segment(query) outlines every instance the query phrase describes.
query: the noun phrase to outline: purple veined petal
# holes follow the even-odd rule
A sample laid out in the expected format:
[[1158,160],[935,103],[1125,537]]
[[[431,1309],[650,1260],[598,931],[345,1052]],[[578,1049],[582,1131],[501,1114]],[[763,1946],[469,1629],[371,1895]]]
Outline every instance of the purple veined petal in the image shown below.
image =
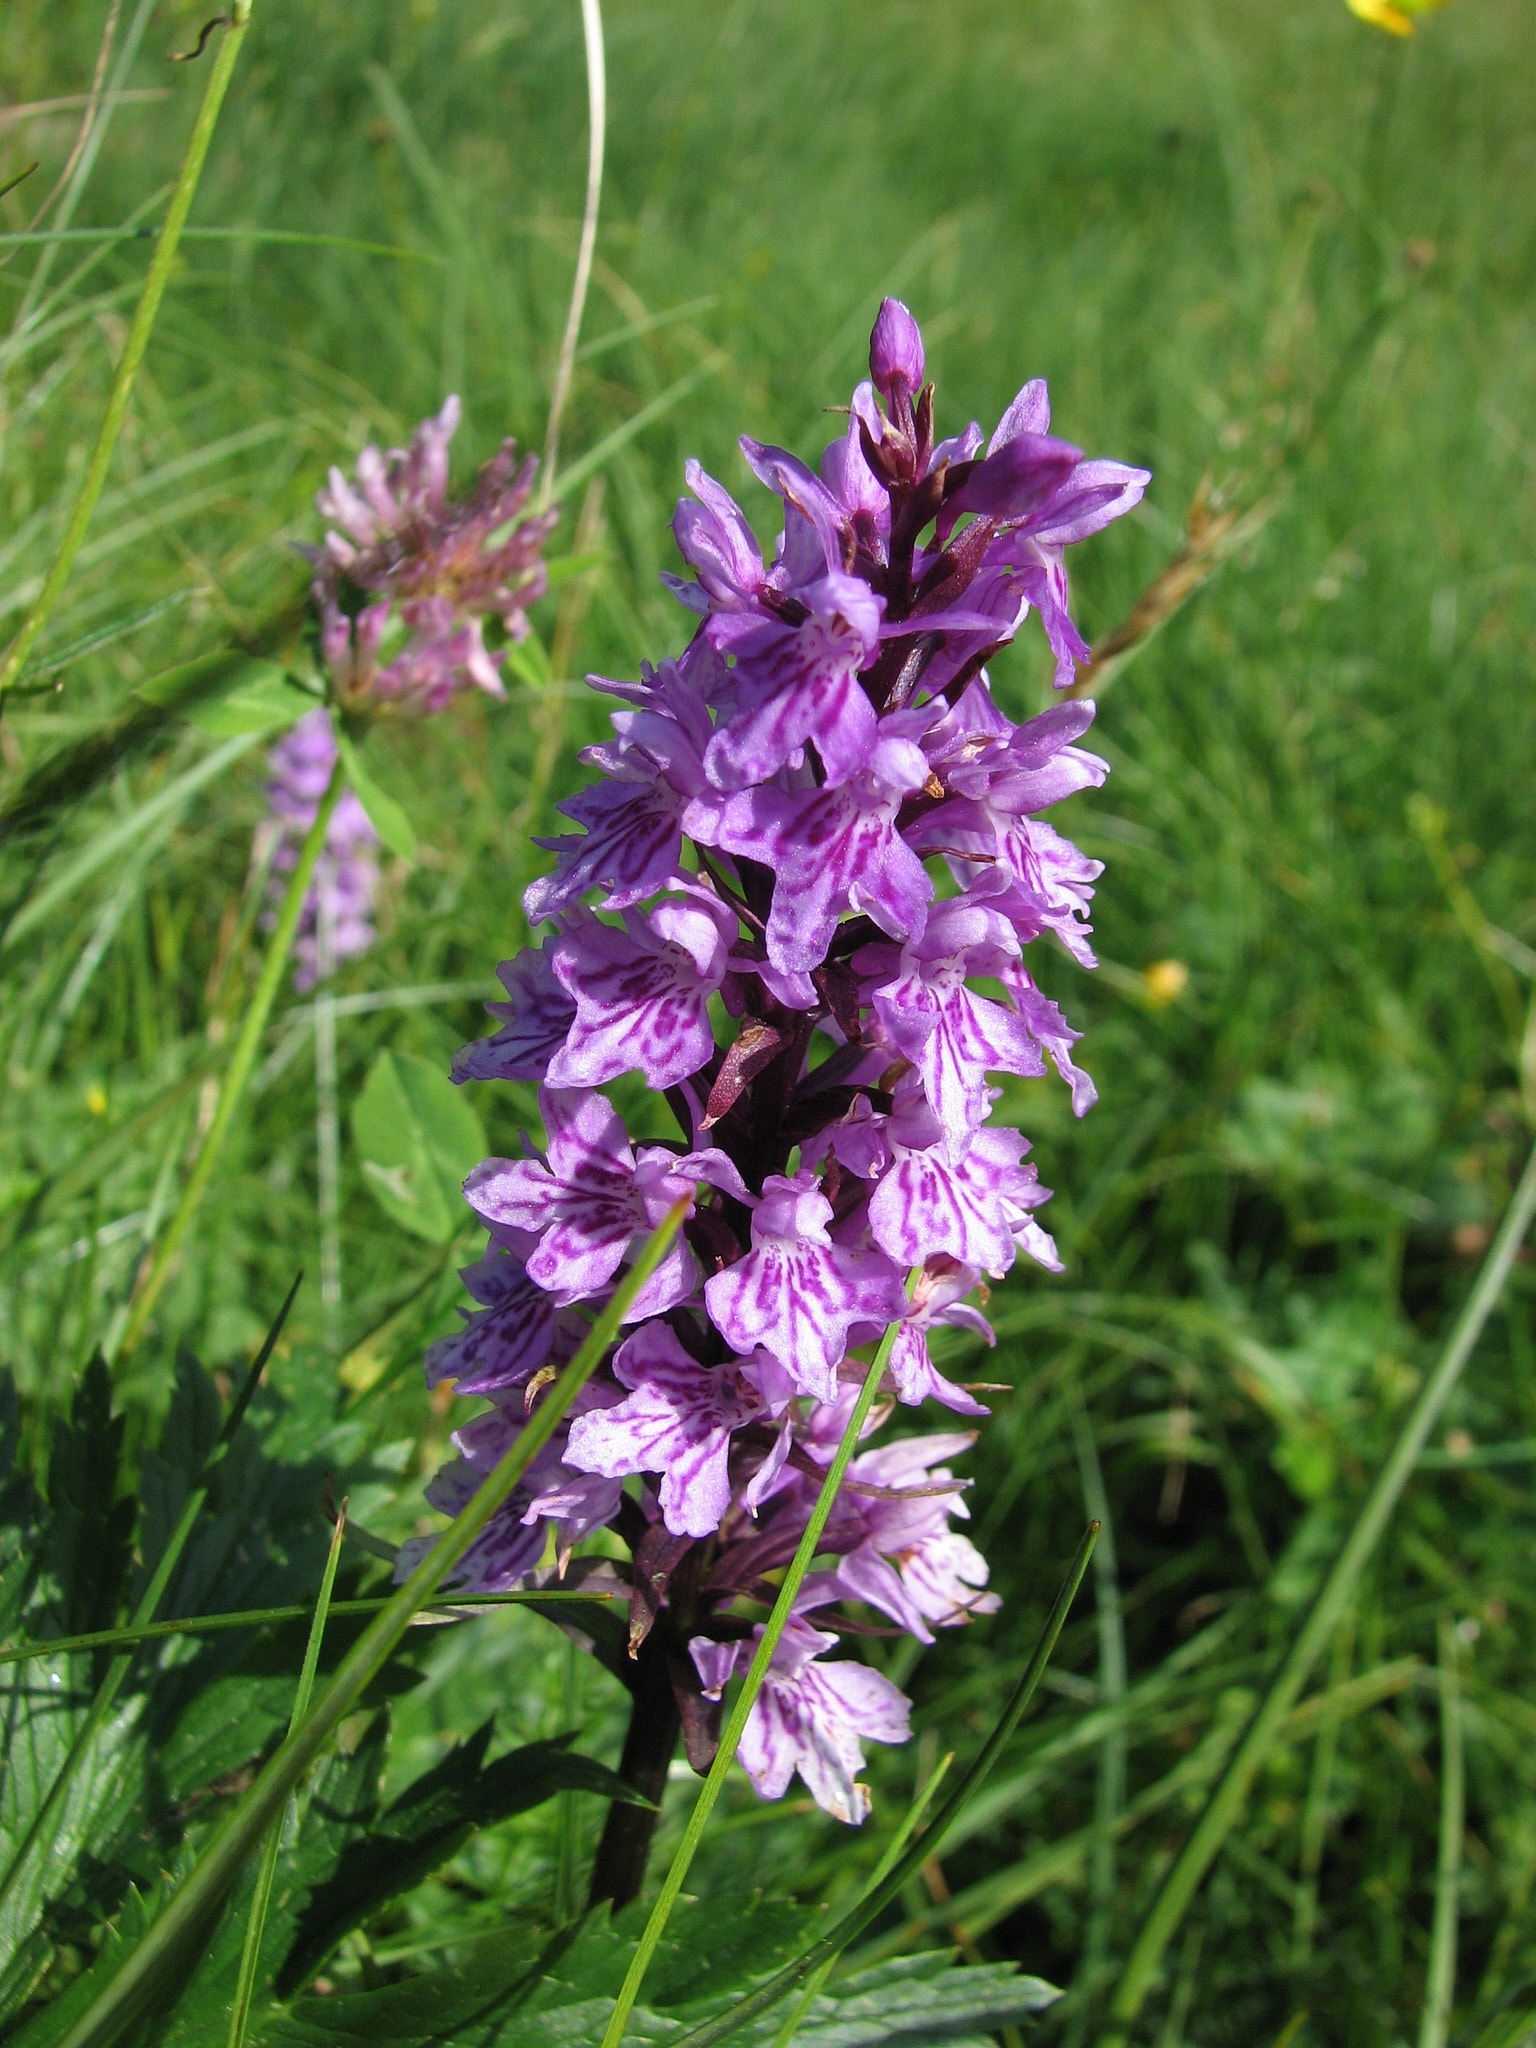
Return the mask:
[[752,1248],[744,1258],[711,1277],[705,1284],[705,1303],[712,1322],[738,1354],[745,1356],[760,1348],[770,1352],[805,1392],[826,1403],[837,1400],[837,1368],[846,1350],[849,1325],[863,1320],[885,1325],[900,1318],[906,1305],[900,1271],[879,1251],[854,1251],[832,1243],[826,1228],[833,1212],[810,1173],[793,1178],[769,1175],[752,1223]]
[[580,1470],[617,1478],[635,1472],[660,1472],[659,1500],[670,1533],[701,1538],[717,1530],[732,1500],[728,1467],[732,1432],[753,1419],[761,1406],[752,1387],[731,1367],[706,1368],[689,1356],[670,1327],[650,1322],[622,1344],[614,1360],[614,1375],[629,1392],[616,1406],[578,1418],[572,1426],[564,1461]]
[[755,1519],[761,1507],[778,1491],[793,1440],[793,1418],[786,1415],[772,1446],[743,1490],[742,1503]]
[[890,498],[864,459],[859,434],[860,421],[856,415],[850,421],[847,433],[829,443],[821,460],[822,480],[842,509],[853,520],[856,533],[888,541],[890,526]]
[[425,1358],[425,1376],[428,1387],[452,1380],[461,1394],[490,1394],[523,1384],[544,1365],[556,1343],[561,1314],[551,1296],[528,1280],[523,1261],[494,1246],[477,1264],[461,1270],[461,1276],[473,1297],[483,1305],[479,1312],[463,1311],[464,1328],[430,1345]]
[[1022,963],[1018,963],[1006,970],[1002,980],[1025,1026],[1056,1067],[1061,1079],[1069,1085],[1074,1114],[1081,1118],[1098,1100],[1097,1089],[1091,1077],[1073,1063],[1070,1049],[1083,1035],[1068,1025],[1058,1006],[1038,990]]
[[574,1004],[574,1021],[546,1072],[552,1088],[593,1087],[636,1069],[658,1091],[672,1086],[706,1066],[715,1048],[707,1001],[723,982],[736,929],[736,917],[721,903],[697,891],[664,900],[643,917],[628,914],[625,931],[606,925],[589,913],[573,914],[551,954],[553,972]]
[[899,1569],[903,1585],[916,1608],[938,1627],[961,1625],[977,1616],[997,1611],[1002,1602],[997,1595],[985,1592],[990,1568],[976,1547],[959,1531],[947,1529],[933,1534],[903,1555]]
[[979,462],[964,484],[946,501],[938,533],[946,533],[959,515],[968,511],[1012,525],[1032,520],[1055,501],[1083,459],[1081,450],[1045,434],[1019,433]]
[[784,450],[759,443],[745,435],[738,441],[745,459],[759,480],[797,512],[819,541],[820,567],[828,572],[840,571],[844,565],[843,540],[847,525],[841,506],[823,482],[798,458]]
[[673,518],[673,532],[680,552],[695,570],[712,609],[738,610],[752,606],[767,579],[760,549],[749,523],[731,496],[692,459],[685,466],[685,481],[699,503],[680,500]]
[[556,871],[531,883],[524,893],[524,910],[531,924],[546,920],[573,906],[588,889],[605,885],[614,908],[638,901],[666,885],[680,872],[684,801],[658,774],[646,779],[600,781],[558,807],[583,827],[583,836],[565,835],[537,842],[558,854]]
[[718,842],[731,852],[762,861],[775,870],[776,882],[766,935],[768,955],[782,972],[809,972],[821,964],[840,916],[848,909],[865,912],[896,938],[922,933],[933,891],[930,877],[897,831],[895,821],[904,794],[923,786],[929,770],[920,749],[906,741],[881,739],[869,769],[835,788],[796,794],[765,788],[739,792],[728,801],[721,817]]
[[889,1679],[860,1664],[844,1661],[829,1666],[816,1660],[835,1640],[793,1616],[776,1650],[762,1689],[746,1724],[738,1756],[761,1798],[780,1798],[797,1770],[819,1806],[847,1824],[858,1825],[870,1810],[869,1789],[856,1779],[864,1762],[860,1739],[902,1743],[910,1737],[909,1704]]
[[921,1611],[907,1594],[897,1570],[869,1543],[865,1542],[839,1560],[836,1573],[839,1590],[846,1597],[864,1602],[882,1612],[922,1643],[931,1644],[935,1639]]
[[1007,754],[1018,769],[1033,771],[1044,767],[1085,734],[1094,722],[1097,707],[1091,698],[1056,704],[1015,728],[1008,742]]
[[889,1043],[912,1062],[931,1108],[943,1124],[952,1149],[983,1121],[988,1109],[988,1073],[996,1070],[1035,1077],[1045,1071],[1040,1049],[1015,1012],[968,989],[966,972],[998,973],[1007,960],[992,944],[969,941],[963,915],[949,919],[947,932],[904,948],[899,976],[874,991],[874,1009]]
[[542,948],[525,948],[517,957],[499,964],[498,974],[509,1000],[485,1005],[488,1013],[503,1020],[501,1028],[487,1038],[470,1042],[454,1056],[451,1077],[458,1083],[474,1080],[539,1080],[563,1045],[576,1013],[575,1006],[557,979],[549,956],[554,942],[548,939]]
[[1015,1250],[1012,1215],[1007,1198],[1015,1184],[1027,1185],[1018,1166],[1027,1145],[1018,1132],[984,1129],[976,1134],[959,1162],[948,1161],[941,1149],[909,1152],[883,1175],[870,1202],[870,1224],[877,1244],[898,1264],[909,1267],[941,1253],[1000,1278],[1012,1264]]
[[706,1637],[693,1637],[689,1644],[690,1656],[698,1673],[705,1698],[719,1699],[734,1673],[743,1645],[740,1641],[716,1642]]
[[1043,436],[1049,432],[1051,412],[1046,379],[1038,378],[1027,381],[1003,415],[988,445],[988,454],[992,455],[1009,442],[1024,434]]
[[865,1095],[859,1094],[842,1117],[801,1145],[802,1164],[809,1167],[819,1166],[829,1153],[849,1172],[861,1179],[873,1179],[890,1164],[893,1156],[887,1130],[888,1118],[876,1112]]
[[925,474],[933,474],[939,467],[962,461],[972,460],[980,451],[984,437],[978,423],[972,420],[961,435],[947,437],[934,445]]
[[903,302],[887,296],[882,301],[871,333],[869,359],[872,380],[876,388],[889,400],[893,382],[898,376],[910,394],[915,395],[922,387],[925,363],[921,334],[916,320]]
[[905,1405],[916,1407],[929,1397],[958,1414],[982,1417],[991,1412],[962,1388],[938,1372],[930,1357],[927,1328],[910,1320],[902,1325],[890,1354],[889,1367],[898,1398]]
[[1133,508],[1142,498],[1152,472],[1110,460],[1096,459],[1080,462],[1069,485],[1052,505],[1047,517],[1029,528],[1032,537],[1043,546],[1058,547],[1073,544],[1091,536]]
[[725,792],[765,781],[787,762],[798,760],[807,741],[814,742],[832,785],[869,766],[878,738],[875,711],[856,677],[877,650],[883,602],[861,580],[834,571],[797,593],[809,615],[793,628],[771,620],[737,643],[736,710],[711,740],[705,754],[705,770],[715,787]]

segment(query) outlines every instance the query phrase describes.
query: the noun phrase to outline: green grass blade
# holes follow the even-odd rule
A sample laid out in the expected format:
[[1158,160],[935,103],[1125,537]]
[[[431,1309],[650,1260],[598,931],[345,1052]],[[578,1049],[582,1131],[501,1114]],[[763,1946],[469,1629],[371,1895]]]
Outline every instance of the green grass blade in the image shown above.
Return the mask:
[[[137,1607],[130,1631],[110,1633],[131,1642],[145,1640],[155,1611],[206,1502],[212,1475],[226,1456],[290,1312],[303,1275],[297,1277],[263,1343],[228,1414]],[[64,1760],[7,1870],[0,1877],[0,1909],[4,1906],[35,1849],[42,1843],[51,1843],[61,1808],[78,1768],[110,1712],[133,1661],[131,1648],[114,1657]],[[34,1654],[57,1654],[67,1646],[56,1643],[38,1646]]]
[[723,367],[727,356],[719,350],[669,386],[655,398],[603,438],[551,481],[550,492],[568,493],[602,467],[617,451],[645,429],[674,408],[702,382]]
[[105,2048],[180,1970],[293,1789],[380,1670],[411,1623],[512,1492],[614,1340],[633,1301],[678,1232],[689,1204],[681,1201],[649,1238],[574,1358],[541,1401],[505,1457],[345,1657],[310,1713],[263,1769],[252,1788],[213,1836],[196,1866],[114,1978],[73,2027],[59,2048]]
[[0,940],[0,950],[6,949],[46,920],[61,903],[135,841],[169,815],[178,815],[199,790],[257,745],[259,735],[244,735],[226,740],[140,806],[93,838],[37,893],[20,906]]
[[929,1855],[937,1851],[948,1828],[990,1772],[1011,1739],[1034,1696],[1086,1570],[1099,1532],[1097,1524],[1089,1523],[1021,1679],[982,1750],[944,1804],[928,1831],[902,1854],[884,1876],[837,1925],[736,2007],[678,2038],[670,2048],[709,2048],[771,2007],[844,1950],[895,1900]]
[[261,974],[243,1019],[240,1033],[224,1076],[215,1113],[171,1224],[161,1239],[130,1308],[119,1346],[120,1355],[130,1355],[138,1344],[213,1173],[252,1070],[263,1033],[298,930],[304,900],[323,848],[330,819],[345,786],[344,766],[339,758],[294,867],[263,963]]
[[1456,1632],[1450,1616],[1442,1616],[1439,1625],[1439,1686],[1441,1733],[1441,1806],[1435,1901],[1418,2048],[1444,2048],[1448,2039],[1456,1980],[1461,1859],[1464,1839],[1465,1781],[1461,1700]]
[[1417,1463],[1418,1457],[1499,1298],[1536,1210],[1536,1153],[1533,1149],[1495,1240],[1435,1368],[1418,1397],[1284,1663],[1173,1866],[1134,1945],[1110,2006],[1111,2023],[1100,2048],[1127,2048],[1130,2024],[1136,2019],[1158,1973],[1165,1950],[1206,1873],[1241,1814],[1250,1785],[1273,1746],[1285,1718],[1347,1608],[1359,1580]]
[[603,2036],[602,2048],[618,2048],[647,1970],[678,1897],[731,1763],[799,1590],[812,1561],[876,1395],[900,1325],[892,1324],[886,1331],[867,1373],[799,1544],[785,1575],[759,1642],[722,1733],[719,1746],[633,1958]]
[[[229,2037],[230,2048],[244,2048],[269,1901],[281,1844],[286,1808],[270,1822],[254,1892],[233,2007]],[[341,1550],[346,1516],[346,1502],[338,1514],[312,1622],[289,1728],[290,1737],[296,1732],[308,1710]]]
[[[884,1880],[899,1858],[953,1763],[954,1751],[945,1755],[911,1803],[898,1829],[860,1892],[860,1900],[866,1899]],[[836,1957],[830,1957],[810,1976],[799,2002],[787,2017],[775,2039],[773,2048],[789,2048],[813,2001],[835,1966]]]
[[604,38],[600,0],[581,0],[588,92],[589,130],[589,159],[582,226],[567,318],[559,355],[547,423],[539,503],[547,504],[553,489],[560,426],[573,375],[576,352],[594,257],[603,174],[606,123],[606,78]]
[[252,0],[235,0],[188,144],[183,164],[129,333],[117,363],[105,413],[66,528],[42,588],[0,666],[0,700],[18,679],[27,657],[63,592],[105,482],[137,372],[150,338],[220,110],[249,21]]
[[[220,1633],[233,1629],[266,1627],[304,1618],[312,1610],[298,1603],[185,1618],[34,1643],[14,1644],[0,1648],[0,1667],[43,1657],[104,1648],[117,1648],[176,1637]],[[555,1588],[539,1591],[457,1595],[425,1603],[421,1613],[467,1618],[468,1611],[502,1605],[600,1604],[628,1597],[621,1591],[580,1591]],[[387,1605],[390,1595],[331,1602],[331,1613],[338,1615],[377,1614]]]

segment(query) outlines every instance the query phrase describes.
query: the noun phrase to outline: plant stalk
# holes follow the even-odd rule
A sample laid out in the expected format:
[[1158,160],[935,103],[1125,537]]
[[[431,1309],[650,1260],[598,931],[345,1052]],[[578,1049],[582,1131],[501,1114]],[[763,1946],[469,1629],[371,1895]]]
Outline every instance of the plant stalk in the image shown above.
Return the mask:
[[216,1166],[253,1069],[260,1043],[296,937],[306,896],[325,842],[328,825],[345,786],[345,770],[339,758],[302,847],[285,895],[261,971],[222,1084],[215,1113],[171,1223],[142,1274],[121,1338],[120,1355],[130,1355],[141,1339]]
[[105,413],[61,542],[41,588],[20,630],[0,664],[0,700],[17,681],[27,657],[49,619],[65,587],[104,484],[138,370],[151,335],[232,73],[248,26],[252,0],[234,0],[203,97],[129,333],[113,376]]
[[1129,2031],[1157,1977],[1166,1948],[1203,1879],[1239,1817],[1251,1785],[1278,1738],[1283,1723],[1349,1605],[1360,1576],[1381,1537],[1436,1422],[1498,1300],[1536,1210],[1536,1152],[1533,1148],[1499,1231],[1435,1369],[1424,1386],[1282,1666],[1172,1868],[1134,1944],[1109,2009],[1110,2022],[1099,2048],[1128,2048]]
[[617,1775],[650,1802],[649,1807],[615,1800],[610,1803],[594,1864],[589,1903],[611,1900],[615,1911],[639,1895],[680,1729],[680,1715],[668,1668],[671,1645],[664,1621],[648,1634],[635,1660],[633,1705]]

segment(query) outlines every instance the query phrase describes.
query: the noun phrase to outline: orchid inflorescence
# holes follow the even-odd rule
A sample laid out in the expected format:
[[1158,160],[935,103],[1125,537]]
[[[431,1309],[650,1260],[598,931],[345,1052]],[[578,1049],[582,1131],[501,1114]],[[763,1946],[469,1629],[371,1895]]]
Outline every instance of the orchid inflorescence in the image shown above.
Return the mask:
[[[1096,1094],[1071,1054],[1077,1036],[1025,967],[1025,947],[1047,933],[1092,967],[1087,912],[1099,869],[1037,814],[1104,779],[1107,764],[1079,746],[1094,707],[1066,700],[1017,725],[994,704],[984,664],[1038,610],[1064,686],[1088,653],[1069,617],[1063,551],[1135,505],[1148,475],[1052,439],[1044,382],[1027,383],[984,448],[979,427],[938,442],[919,329],[904,305],[886,299],[872,332],[871,369],[817,475],[790,453],[742,439],[748,467],[783,503],[783,530],[770,566],[734,500],[694,462],[672,528],[694,578],[666,580],[700,624],[684,653],[630,682],[589,679],[619,702],[613,738],[582,755],[601,778],[559,806],[581,830],[547,842],[556,865],[525,892],[526,914],[551,932],[501,968],[500,1029],[460,1053],[456,1079],[538,1081],[544,1154],[482,1162],[465,1186],[491,1247],[464,1275],[479,1308],[427,1354],[427,1379],[492,1404],[462,1427],[428,1499],[453,1514],[507,1450],[627,1263],[680,1197],[692,1205],[683,1233],[629,1308],[630,1330],[460,1566],[459,1584],[487,1591],[540,1582],[551,1523],[559,1572],[582,1537],[612,1526],[632,1551],[629,1655],[664,1670],[691,1763],[703,1769],[715,1750],[722,1690],[762,1630],[754,1618],[795,1549],[866,1372],[850,1355],[900,1323],[871,1433],[901,1404],[988,1413],[930,1357],[930,1331],[954,1325],[992,1341],[976,1297],[1023,1251],[1046,1268],[1060,1264],[1036,1213],[1047,1199],[1022,1132],[993,1126],[991,1072],[1040,1077],[1053,1062],[1081,1116]],[[856,1456],[820,1548],[833,1562],[805,1579],[738,1752],[759,1794],[780,1796],[797,1770],[822,1808],[848,1822],[868,1811],[860,1740],[904,1741],[908,1701],[864,1662],[827,1659],[860,1606],[920,1640],[996,1607],[953,1469],[970,1430],[895,1439]],[[682,1141],[635,1145],[604,1087],[635,1071],[668,1103]],[[1006,1001],[972,991],[976,978],[1002,983]]]
[[[333,522],[321,546],[300,548],[314,571],[311,590],[330,702],[303,716],[270,755],[269,816],[258,830],[255,853],[258,865],[275,843],[269,923],[338,759],[333,717],[438,713],[469,686],[501,700],[503,650],[486,647],[486,621],[495,621],[504,641],[522,640],[529,631],[526,608],[548,589],[542,550],[560,512],[529,510],[537,457],[519,463],[510,438],[483,468],[471,493],[459,501],[448,496],[449,445],[461,420],[460,399],[450,394],[438,414],[420,423],[408,449],[363,448],[352,482],[334,465],[316,500],[321,516]],[[333,965],[370,947],[374,936],[378,835],[355,791],[347,789],[331,817],[313,886],[306,896],[294,950],[296,987],[305,992]]]

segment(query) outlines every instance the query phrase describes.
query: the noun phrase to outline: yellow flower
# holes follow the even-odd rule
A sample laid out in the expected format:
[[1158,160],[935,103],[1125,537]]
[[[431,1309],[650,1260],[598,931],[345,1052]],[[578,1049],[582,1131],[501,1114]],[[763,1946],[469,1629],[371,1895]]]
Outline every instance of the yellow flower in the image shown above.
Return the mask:
[[1174,959],[1168,959],[1153,963],[1144,969],[1142,976],[1146,998],[1154,1007],[1163,1007],[1177,1000],[1187,987],[1190,971],[1184,962]]
[[1369,24],[1397,36],[1407,36],[1414,33],[1413,16],[1425,13],[1442,4],[1444,0],[1345,0],[1351,12]]

